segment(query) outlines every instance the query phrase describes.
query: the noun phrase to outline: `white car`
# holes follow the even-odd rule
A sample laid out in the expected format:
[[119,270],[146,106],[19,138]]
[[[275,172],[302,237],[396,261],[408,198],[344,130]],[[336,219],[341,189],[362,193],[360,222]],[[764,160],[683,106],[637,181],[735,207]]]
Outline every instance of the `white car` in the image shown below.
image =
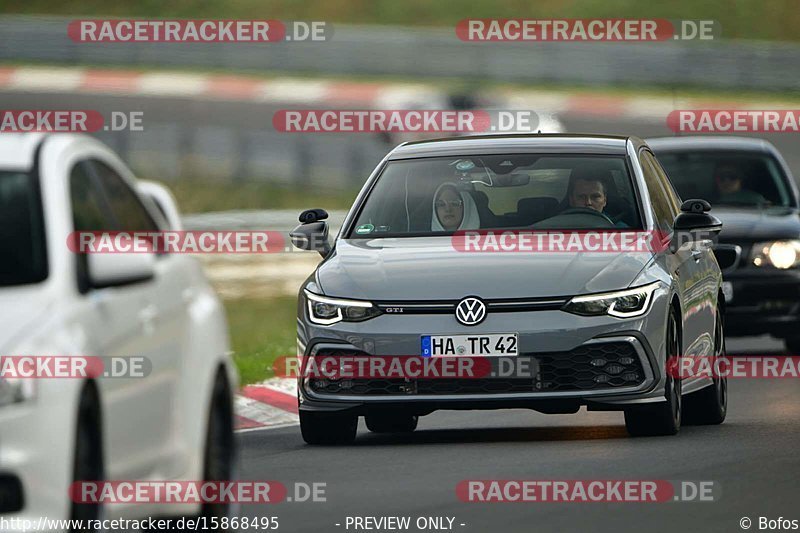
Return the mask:
[[76,505],[69,498],[70,483],[83,480],[194,481],[231,479],[234,475],[233,396],[239,382],[231,357],[224,309],[195,259],[182,254],[75,254],[68,249],[67,237],[72,231],[159,230],[179,228],[178,212],[168,191],[157,184],[142,184],[109,148],[87,135],[0,134],[0,356],[45,355],[140,357],[150,363],[147,377],[0,379],[0,519],[7,525],[22,527],[23,520],[82,518],[134,518],[229,512],[224,506],[142,504]]

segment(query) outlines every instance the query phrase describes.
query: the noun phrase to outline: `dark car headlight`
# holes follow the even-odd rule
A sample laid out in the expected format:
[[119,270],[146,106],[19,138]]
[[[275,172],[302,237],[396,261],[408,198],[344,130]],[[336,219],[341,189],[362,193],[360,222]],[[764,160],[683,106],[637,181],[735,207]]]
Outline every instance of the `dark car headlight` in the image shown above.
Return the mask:
[[765,242],[757,243],[753,246],[751,254],[751,262],[755,267],[771,266],[783,270],[796,267],[800,264],[800,241],[794,240],[783,240],[781,241]]
[[313,323],[321,325],[331,325],[342,321],[349,322],[359,322],[372,318],[381,314],[381,310],[370,302],[326,297],[312,293],[304,288],[309,318]]
[[615,292],[574,297],[562,307],[562,310],[574,314],[585,316],[593,316],[608,315],[620,318],[630,318],[640,316],[646,313],[649,308],[653,293],[659,287],[660,281],[639,287]]

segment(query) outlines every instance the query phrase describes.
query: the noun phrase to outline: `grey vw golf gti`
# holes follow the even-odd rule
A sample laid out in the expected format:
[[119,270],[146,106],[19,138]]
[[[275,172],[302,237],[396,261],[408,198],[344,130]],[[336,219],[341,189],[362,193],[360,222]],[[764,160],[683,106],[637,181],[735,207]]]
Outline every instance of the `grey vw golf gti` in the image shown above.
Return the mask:
[[[440,409],[530,408],[545,413],[576,413],[579,409],[624,411],[626,427],[631,435],[672,435],[685,423],[720,424],[726,416],[727,381],[707,375],[678,379],[667,365],[682,358],[724,355],[722,275],[710,246],[721,226],[704,200],[681,201],[647,144],[635,137],[575,135],[494,135],[405,143],[389,153],[365,183],[333,244],[328,239],[327,213],[321,209],[305,210],[291,236],[295,246],[322,254],[324,259],[300,290],[298,306],[298,347],[305,369],[321,358],[372,358],[413,357],[430,361],[447,356],[490,362],[492,371],[481,376],[338,374],[302,373],[297,379],[302,438],[309,444],[348,443],[355,439],[358,417],[364,415],[368,429],[375,432],[409,432],[416,429],[418,417]],[[457,244],[469,233],[488,240],[488,234],[602,235],[641,232],[664,245],[620,251],[610,248],[511,250],[468,250]],[[525,372],[498,373],[496,363],[502,359]]]

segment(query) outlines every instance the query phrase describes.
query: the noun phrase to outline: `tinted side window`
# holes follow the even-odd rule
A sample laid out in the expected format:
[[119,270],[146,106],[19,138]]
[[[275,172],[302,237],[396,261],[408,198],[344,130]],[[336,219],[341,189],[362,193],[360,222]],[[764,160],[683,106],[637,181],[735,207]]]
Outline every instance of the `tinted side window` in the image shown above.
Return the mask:
[[158,227],[145,208],[136,194],[114,170],[101,161],[93,160],[92,164],[96,172],[110,204],[110,208],[119,224],[119,231],[158,231]]
[[649,193],[651,202],[656,219],[656,223],[657,229],[666,232],[671,232],[673,221],[675,216],[673,204],[665,191],[660,178],[655,168],[655,161],[653,156],[647,151],[640,152],[639,160],[643,169],[645,180]]
[[[114,231],[117,226],[111,215],[99,184],[91,174],[88,162],[79,162],[72,169],[70,173],[70,201],[72,210],[74,231]],[[76,270],[78,291],[83,294],[89,291],[90,287],[88,269],[87,254],[76,254]]]
[[32,173],[5,171],[0,170],[0,287],[40,282],[47,278],[48,270],[44,217],[38,181]]
[[109,215],[101,190],[88,171],[87,162],[80,162],[74,166],[70,174],[70,198],[73,216],[74,231],[111,231],[115,230],[115,225]]
[[680,212],[681,199],[677,193],[670,179],[658,160],[649,152],[645,152],[647,158],[651,161],[657,175],[662,182],[668,199],[673,207],[674,216],[677,216]]

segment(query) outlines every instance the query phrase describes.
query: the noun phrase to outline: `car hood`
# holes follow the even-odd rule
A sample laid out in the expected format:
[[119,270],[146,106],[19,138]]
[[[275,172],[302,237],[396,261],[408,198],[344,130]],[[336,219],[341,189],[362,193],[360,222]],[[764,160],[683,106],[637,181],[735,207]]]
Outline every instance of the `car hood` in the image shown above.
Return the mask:
[[753,241],[783,239],[797,239],[800,235],[800,218],[796,209],[784,208],[768,208],[764,209],[744,208],[726,208],[713,208],[711,213],[723,222],[723,227],[720,233],[720,242]]
[[12,287],[0,288],[0,334],[0,356],[9,354],[29,329],[34,328],[43,317],[47,317],[52,303],[48,297],[39,290],[33,290],[28,288]]
[[475,295],[486,299],[561,296],[616,290],[630,285],[652,257],[650,252],[632,253],[563,252],[559,253],[464,253],[454,249],[448,237],[417,237],[392,239],[338,240],[333,255],[318,267],[316,279],[325,295],[379,301],[456,300],[468,295]]

